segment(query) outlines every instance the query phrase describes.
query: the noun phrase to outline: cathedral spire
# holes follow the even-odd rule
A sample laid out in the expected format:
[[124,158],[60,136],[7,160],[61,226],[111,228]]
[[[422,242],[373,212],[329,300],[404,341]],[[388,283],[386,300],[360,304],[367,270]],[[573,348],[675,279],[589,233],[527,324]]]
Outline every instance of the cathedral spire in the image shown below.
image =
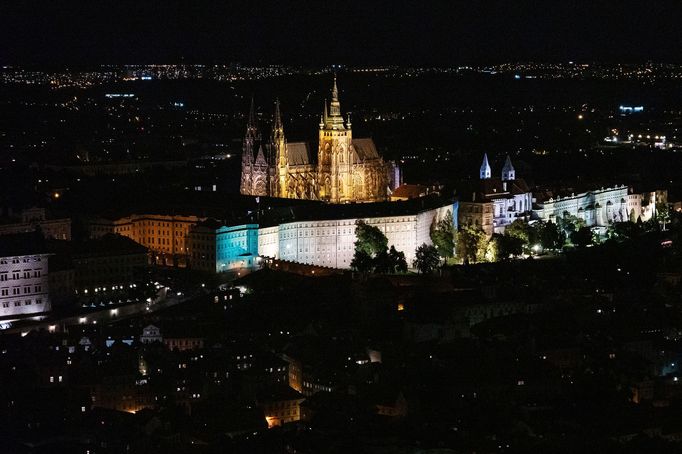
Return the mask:
[[256,118],[255,104],[253,94],[251,100],[248,118],[247,127],[247,136],[256,137],[258,136],[258,130]]
[[275,102],[274,126],[274,129],[277,130],[283,129],[280,110],[280,103],[278,97]]
[[326,102],[326,98],[323,103],[323,113],[321,116],[320,125],[320,129],[323,129],[327,123],[328,119],[327,100]]
[[249,112],[248,123],[247,125],[251,127],[255,126],[255,107],[254,96],[252,95],[251,97],[250,108]]
[[515,170],[512,164],[511,159],[509,155],[508,156],[507,154],[505,163],[502,170],[502,180],[505,181],[510,181],[515,180]]
[[338,93],[338,89],[336,77],[335,73],[331,95],[331,101],[329,105],[329,110],[328,114],[326,113],[327,105],[325,101],[325,114],[324,119],[325,127],[331,129],[344,129],[344,120],[341,111]]
[[275,105],[274,122],[272,130],[271,144],[270,151],[275,155],[273,160],[271,155],[268,161],[271,163],[279,163],[279,165],[286,165],[286,150],[284,129],[281,117],[279,98],[275,100]]
[[332,94],[332,102],[337,102],[339,101],[338,96],[338,91],[337,82],[336,73],[334,73],[333,85]]
[[487,153],[484,153],[483,161],[481,166],[480,169],[480,178],[481,180],[486,179],[490,179],[491,177],[491,168],[488,160]]

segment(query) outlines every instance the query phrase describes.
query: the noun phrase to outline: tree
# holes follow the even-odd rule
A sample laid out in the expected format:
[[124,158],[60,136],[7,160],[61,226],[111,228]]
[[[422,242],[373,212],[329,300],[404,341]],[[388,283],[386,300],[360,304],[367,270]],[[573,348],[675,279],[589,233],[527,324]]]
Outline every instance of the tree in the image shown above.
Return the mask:
[[519,237],[505,234],[503,235],[494,235],[494,240],[497,246],[497,256],[502,260],[506,260],[512,257],[516,257],[522,254],[524,243]]
[[372,257],[368,254],[362,250],[356,249],[352,260],[350,265],[352,269],[362,273],[368,273],[374,271],[374,261]]
[[379,228],[366,224],[364,221],[360,220],[356,223],[355,235],[356,233],[355,251],[362,251],[371,257],[374,257],[381,252],[386,251],[388,243],[387,238]]
[[429,245],[424,243],[416,249],[415,258],[413,262],[413,265],[420,273],[425,274],[432,272],[438,265],[440,261],[439,254],[435,246]]
[[388,253],[389,261],[393,273],[407,273],[407,264],[406,260],[405,255],[402,251],[397,251],[392,245]]
[[484,231],[478,227],[471,225],[465,225],[459,230],[457,237],[457,251],[458,257],[462,259],[463,263],[467,264],[473,262],[484,260],[486,251],[487,241],[486,235]]
[[402,273],[407,272],[407,264],[404,253],[396,250],[392,245],[389,251],[387,247],[388,241],[386,237],[378,228],[368,225],[362,221],[358,221],[356,228],[356,235],[355,250],[353,258],[351,262],[351,268],[363,273]]
[[527,223],[520,219],[517,219],[507,226],[504,231],[505,235],[517,238],[525,245],[528,245],[530,241],[532,235],[530,226]]
[[572,243],[579,247],[585,247],[593,243],[593,235],[592,230],[588,227],[583,227],[578,230],[573,232],[570,237]]
[[636,223],[628,222],[616,222],[618,223],[613,223],[608,226],[606,234],[608,239],[621,240],[633,239],[638,236],[641,232],[641,225]]
[[656,210],[656,216],[664,231],[666,230],[666,225],[670,220],[670,208],[666,203],[662,202],[658,202],[655,206]]
[[443,219],[437,222],[432,226],[430,234],[433,243],[441,257],[446,260],[454,256],[455,240],[455,233],[454,222],[452,213],[449,209]]
[[387,273],[403,273],[407,272],[407,262],[404,253],[396,250],[394,246],[391,246],[390,250],[381,252],[370,262],[373,264],[374,272],[386,274]]
[[563,245],[565,238],[559,228],[558,225],[550,221],[539,224],[538,231],[539,229],[539,241],[543,249],[551,249],[549,250],[559,249]]
[[586,224],[584,220],[565,211],[563,218],[559,217],[557,219],[557,224],[561,230],[566,236],[570,238],[571,234],[577,231],[586,226]]

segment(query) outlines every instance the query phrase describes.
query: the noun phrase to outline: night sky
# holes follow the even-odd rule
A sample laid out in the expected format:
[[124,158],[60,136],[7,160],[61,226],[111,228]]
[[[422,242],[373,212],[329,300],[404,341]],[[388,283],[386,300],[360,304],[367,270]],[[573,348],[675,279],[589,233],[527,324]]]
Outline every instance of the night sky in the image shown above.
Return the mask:
[[519,1],[360,1],[344,0],[317,2],[302,0],[278,1],[204,1],[198,0],[134,1],[15,1],[4,2],[0,9],[0,63],[8,64],[177,63],[223,63],[237,61],[246,63],[359,64],[440,64],[493,63],[522,60],[543,61],[604,61],[637,62],[649,60],[677,62],[681,60],[682,28],[679,24],[682,14],[682,2],[551,1],[541,2]]

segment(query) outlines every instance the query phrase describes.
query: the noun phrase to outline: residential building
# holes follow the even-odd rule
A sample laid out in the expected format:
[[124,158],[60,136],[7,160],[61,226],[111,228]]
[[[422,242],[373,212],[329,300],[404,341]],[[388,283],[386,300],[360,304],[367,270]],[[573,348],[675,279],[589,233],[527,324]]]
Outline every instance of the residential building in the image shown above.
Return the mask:
[[42,236],[38,232],[9,234],[0,236],[0,318],[7,319],[43,314],[51,311],[51,304],[49,296],[48,264],[48,256]]
[[9,216],[0,218],[0,235],[31,232],[39,229],[44,237],[65,240],[71,240],[71,218],[65,218],[47,219],[45,208],[33,207],[31,208],[23,209],[18,216]]
[[127,237],[148,248],[151,252],[151,258],[154,263],[163,265],[186,266],[188,254],[187,238],[191,227],[207,218],[191,215],[131,214],[132,215],[110,219],[100,218],[91,219],[86,223],[90,238],[96,238],[111,232]]

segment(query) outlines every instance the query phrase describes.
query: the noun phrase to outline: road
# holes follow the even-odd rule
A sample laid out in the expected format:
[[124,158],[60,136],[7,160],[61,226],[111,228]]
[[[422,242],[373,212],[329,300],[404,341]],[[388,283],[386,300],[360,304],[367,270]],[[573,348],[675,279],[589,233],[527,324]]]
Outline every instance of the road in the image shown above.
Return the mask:
[[143,314],[153,313],[176,305],[190,300],[198,296],[201,292],[196,292],[190,295],[167,295],[166,289],[161,289],[155,299],[150,302],[145,301],[112,308],[104,308],[100,310],[80,314],[58,319],[48,319],[31,324],[24,325],[7,329],[2,332],[7,333],[19,333],[25,335],[34,330],[46,330],[52,332],[61,331],[68,326],[90,324],[107,324],[112,323]]

